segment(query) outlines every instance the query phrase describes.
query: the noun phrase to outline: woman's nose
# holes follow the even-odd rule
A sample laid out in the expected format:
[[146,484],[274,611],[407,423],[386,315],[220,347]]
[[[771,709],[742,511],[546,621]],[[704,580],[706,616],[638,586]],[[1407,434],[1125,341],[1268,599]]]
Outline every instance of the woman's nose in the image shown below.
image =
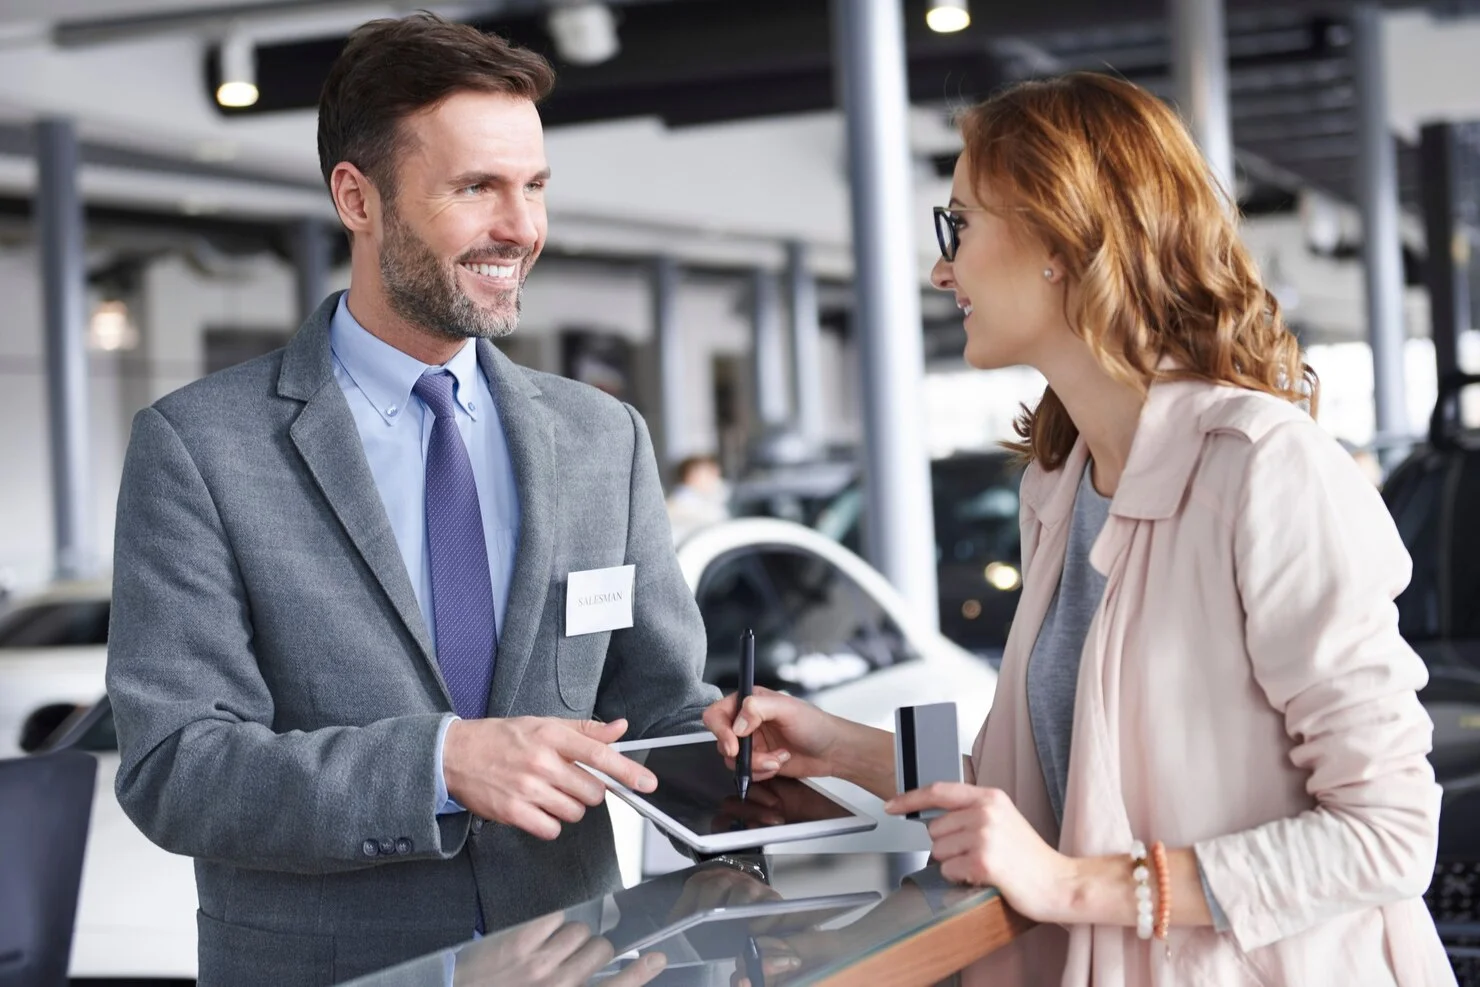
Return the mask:
[[954,285],[952,265],[943,258],[939,258],[935,263],[930,274],[930,281],[935,288],[946,291],[954,290]]

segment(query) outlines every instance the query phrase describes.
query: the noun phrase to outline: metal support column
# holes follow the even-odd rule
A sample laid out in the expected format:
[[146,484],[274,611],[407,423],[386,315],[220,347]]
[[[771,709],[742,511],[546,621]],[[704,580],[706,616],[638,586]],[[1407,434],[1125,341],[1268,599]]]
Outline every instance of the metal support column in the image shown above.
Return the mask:
[[1427,245],[1425,278],[1430,298],[1431,328],[1439,380],[1459,370],[1458,342],[1460,333],[1468,328],[1470,305],[1468,275],[1470,246],[1467,232],[1458,221],[1456,197],[1456,144],[1454,128],[1450,123],[1433,123],[1421,128],[1420,155],[1420,189]]
[[45,322],[45,347],[50,429],[56,577],[66,579],[87,576],[97,562],[89,522],[89,421],[86,340],[86,275],[84,245],[84,209],[79,190],[80,153],[73,121],[49,118],[38,123],[36,131],[38,183],[35,209],[41,253]]
[[316,219],[305,218],[296,222],[292,230],[292,250],[296,274],[295,291],[299,321],[305,321],[327,297],[333,258],[333,233],[326,224]]
[[1235,199],[1233,148],[1231,132],[1227,45],[1223,0],[1170,0],[1169,15],[1174,79],[1177,103],[1212,171],[1231,199]]
[[790,305],[794,408],[798,430],[809,444],[815,448],[823,444],[823,416],[821,386],[820,319],[816,281],[807,264],[807,246],[799,241],[787,244],[787,282]]
[[1402,451],[1392,443],[1401,443],[1409,434],[1405,398],[1403,284],[1396,154],[1388,120],[1387,77],[1383,48],[1383,13],[1378,4],[1365,2],[1353,7],[1352,65],[1358,96],[1358,192],[1363,224],[1363,259],[1365,271],[1368,327],[1374,372],[1374,396],[1377,439],[1383,463],[1390,463]]
[[753,302],[752,381],[756,413],[761,431],[786,425],[789,413],[788,382],[786,372],[785,345],[778,280],[776,273],[758,268],[752,275]]
[[911,604],[916,617],[930,627],[938,626],[938,602],[930,477],[922,415],[923,337],[911,167],[902,11],[898,0],[833,0],[834,54],[843,67],[857,300],[856,325],[862,368],[867,510],[866,547],[871,560]]
[[668,468],[680,460],[682,425],[684,414],[684,382],[685,374],[676,308],[677,293],[680,276],[678,265],[672,257],[660,256],[653,261],[649,269],[653,334],[658,364],[659,413],[653,427],[656,454],[660,467]]

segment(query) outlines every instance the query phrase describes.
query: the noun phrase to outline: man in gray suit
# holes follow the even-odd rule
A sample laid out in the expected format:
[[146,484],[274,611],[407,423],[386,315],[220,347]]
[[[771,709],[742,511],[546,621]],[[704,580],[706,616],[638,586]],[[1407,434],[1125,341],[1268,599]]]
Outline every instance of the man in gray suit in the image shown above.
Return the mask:
[[196,858],[201,985],[319,985],[345,979],[609,892],[620,885],[602,790],[578,760],[650,791],[652,774],[606,746],[620,736],[649,737],[695,730],[716,692],[700,682],[706,637],[673,553],[650,437],[636,411],[590,387],[515,367],[487,341],[515,329],[521,284],[545,243],[544,189],[549,176],[536,104],[553,80],[541,57],[429,15],[369,23],[353,35],[323,88],[318,129],[321,166],[353,248],[351,289],[326,301],[284,349],[173,392],[136,417],[119,499],[108,679],[122,754],[116,793],[129,816],[161,847]]

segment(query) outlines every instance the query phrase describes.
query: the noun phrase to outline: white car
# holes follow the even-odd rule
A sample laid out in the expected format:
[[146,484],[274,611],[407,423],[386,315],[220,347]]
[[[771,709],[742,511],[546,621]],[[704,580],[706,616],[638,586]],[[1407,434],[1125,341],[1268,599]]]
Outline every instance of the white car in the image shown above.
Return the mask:
[[[705,678],[728,692],[736,686],[739,636],[748,627],[757,635],[757,682],[803,696],[830,712],[875,726],[891,729],[896,706],[955,700],[963,750],[968,748],[990,705],[997,680],[993,668],[921,623],[885,579],[858,556],[810,528],[777,519],[745,519],[721,523],[691,535],[677,550],[681,568],[704,616],[709,643]],[[103,716],[88,733],[84,748],[97,751],[100,763],[70,970],[72,977],[192,979],[196,973],[195,892],[192,862],[151,845],[123,814],[112,791],[119,760],[111,735],[111,717]],[[103,692],[105,658],[102,640],[85,650],[39,647],[9,654],[0,637],[0,728],[12,754],[20,724],[36,705],[57,702],[89,705]],[[628,884],[687,863],[625,804],[609,798],[623,879]],[[101,610],[106,628],[106,586],[23,600],[10,614],[60,601]]]
[[0,759],[22,754],[21,739],[30,718],[33,734],[44,720],[59,724],[68,707],[91,706],[103,692],[110,586],[105,582],[61,583],[43,593],[19,599],[0,613]]

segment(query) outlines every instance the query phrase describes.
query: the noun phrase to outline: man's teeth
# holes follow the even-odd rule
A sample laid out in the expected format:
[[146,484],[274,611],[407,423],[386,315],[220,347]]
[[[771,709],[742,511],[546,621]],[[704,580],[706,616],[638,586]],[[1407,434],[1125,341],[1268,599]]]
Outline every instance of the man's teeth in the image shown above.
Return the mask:
[[473,272],[483,276],[504,279],[514,278],[518,270],[517,265],[504,266],[484,264],[464,264],[463,266]]
[[968,316],[972,313],[973,309],[972,304],[968,303],[960,307],[964,316]]

